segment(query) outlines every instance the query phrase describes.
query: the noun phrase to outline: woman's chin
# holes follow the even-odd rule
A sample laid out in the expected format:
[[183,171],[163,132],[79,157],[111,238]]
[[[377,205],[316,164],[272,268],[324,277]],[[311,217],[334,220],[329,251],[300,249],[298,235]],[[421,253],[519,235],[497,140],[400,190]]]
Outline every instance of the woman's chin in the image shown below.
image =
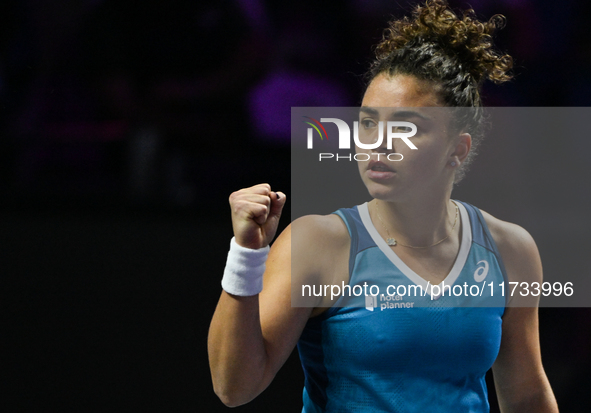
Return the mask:
[[369,193],[372,198],[385,201],[391,201],[395,199],[399,198],[400,194],[394,188],[381,186],[382,185],[369,185],[367,188]]

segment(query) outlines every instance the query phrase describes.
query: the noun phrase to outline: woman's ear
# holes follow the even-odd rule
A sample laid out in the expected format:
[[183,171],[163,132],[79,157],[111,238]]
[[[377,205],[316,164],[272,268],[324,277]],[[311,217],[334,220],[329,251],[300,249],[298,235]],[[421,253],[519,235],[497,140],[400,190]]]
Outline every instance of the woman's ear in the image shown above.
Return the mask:
[[461,133],[454,148],[452,153],[450,155],[449,164],[454,167],[456,167],[463,163],[470,152],[472,139],[470,133]]

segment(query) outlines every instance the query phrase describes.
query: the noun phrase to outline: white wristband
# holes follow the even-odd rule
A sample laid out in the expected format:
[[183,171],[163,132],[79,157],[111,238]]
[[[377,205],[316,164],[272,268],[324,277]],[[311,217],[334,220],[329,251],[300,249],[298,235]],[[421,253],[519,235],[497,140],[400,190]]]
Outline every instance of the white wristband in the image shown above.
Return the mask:
[[265,270],[265,264],[270,248],[269,246],[258,249],[250,249],[238,245],[233,237],[231,241],[230,249],[228,253],[226,265],[221,283],[224,290],[231,294],[239,296],[251,296],[261,293],[263,286],[263,274]]

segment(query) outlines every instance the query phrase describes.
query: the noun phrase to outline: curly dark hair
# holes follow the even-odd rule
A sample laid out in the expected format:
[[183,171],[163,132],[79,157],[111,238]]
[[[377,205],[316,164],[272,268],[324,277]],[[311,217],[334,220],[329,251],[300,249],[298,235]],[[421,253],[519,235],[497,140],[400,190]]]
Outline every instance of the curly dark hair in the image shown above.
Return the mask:
[[[451,9],[445,0],[427,0],[425,4],[417,6],[414,10],[411,18],[406,17],[391,21],[384,33],[382,41],[376,46],[376,58],[366,75],[367,85],[379,74],[385,73],[391,76],[402,74],[414,76],[419,79],[432,82],[437,92],[446,106],[458,108],[454,117],[455,130],[469,132],[472,136],[472,150],[456,174],[455,183],[459,182],[464,176],[468,166],[472,162],[479,144],[483,138],[484,124],[482,102],[480,92],[482,83],[487,79],[499,84],[511,79],[510,69],[514,66],[511,56],[497,52],[493,46],[492,34],[505,26],[505,18],[501,15],[495,15],[486,22],[479,21],[473,9],[464,11],[461,18]],[[460,108],[472,108],[468,110]]]

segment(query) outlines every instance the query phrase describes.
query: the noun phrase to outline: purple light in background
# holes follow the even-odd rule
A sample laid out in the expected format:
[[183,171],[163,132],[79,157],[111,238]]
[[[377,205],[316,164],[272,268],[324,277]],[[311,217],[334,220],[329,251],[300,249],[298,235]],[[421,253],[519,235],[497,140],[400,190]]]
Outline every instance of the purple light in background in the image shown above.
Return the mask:
[[331,80],[317,75],[292,71],[280,71],[271,74],[253,89],[249,97],[249,110],[252,124],[258,137],[265,140],[289,144],[291,132],[291,107],[326,107],[345,106],[350,103],[345,89],[339,84]]

